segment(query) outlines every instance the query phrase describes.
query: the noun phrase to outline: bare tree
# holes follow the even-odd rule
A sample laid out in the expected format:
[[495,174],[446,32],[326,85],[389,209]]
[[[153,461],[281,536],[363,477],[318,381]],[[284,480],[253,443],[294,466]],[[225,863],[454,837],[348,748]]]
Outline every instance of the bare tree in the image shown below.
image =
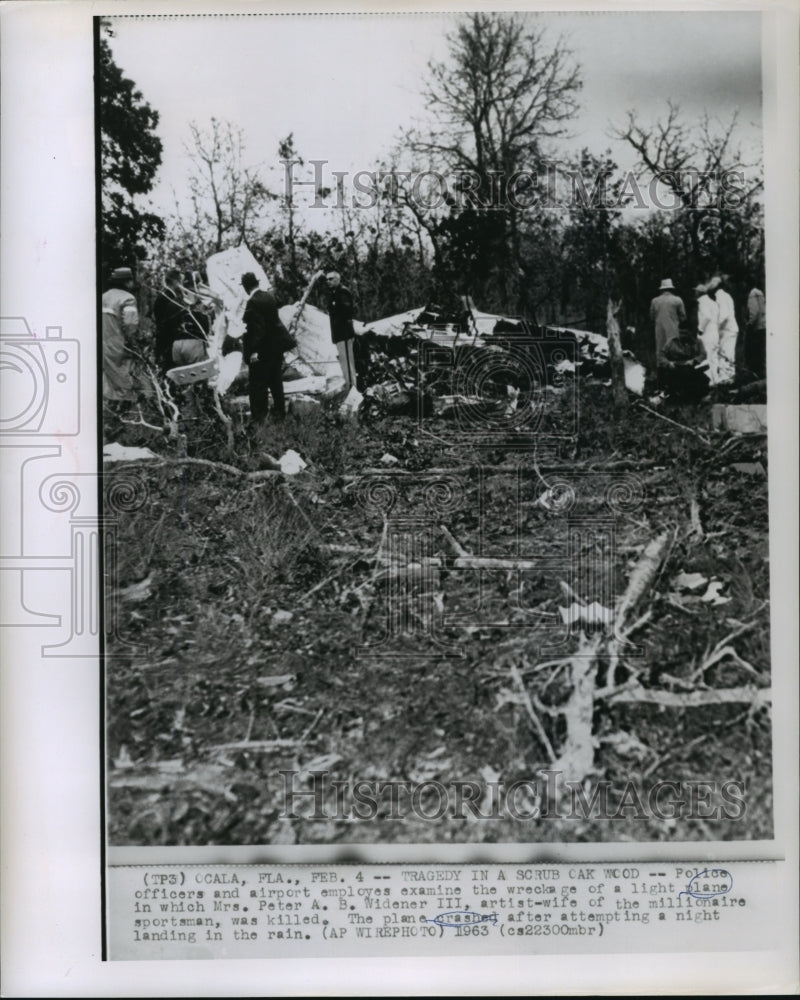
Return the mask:
[[203,130],[194,122],[190,124],[192,143],[185,149],[194,168],[188,179],[188,188],[192,209],[191,227],[209,252],[217,252],[228,246],[235,245],[255,234],[258,220],[265,204],[273,197],[261,181],[255,168],[245,166],[243,161],[245,146],[243,131],[230,124],[212,117],[209,128]]
[[634,111],[628,112],[627,123],[612,130],[615,137],[627,142],[637,153],[639,175],[661,184],[661,198],[671,197],[671,208],[680,210],[687,228],[692,253],[698,262],[713,253],[714,236],[733,218],[743,219],[750,213],[763,187],[763,178],[759,164],[744,162],[740,146],[736,144],[737,113],[725,124],[713,121],[706,113],[694,128],[682,120],[679,107],[669,100],[666,118],[650,126],[642,125]]
[[[469,13],[449,37],[449,58],[444,62],[429,64],[430,81],[424,96],[433,119],[431,134],[410,136],[411,149],[430,158],[441,172],[448,172],[465,195],[464,184],[469,184],[469,198],[491,202],[493,210],[491,259],[497,262],[489,279],[499,283],[505,306],[519,307],[520,249],[519,220],[522,198],[532,206],[536,199],[537,176],[547,141],[565,135],[567,124],[578,109],[577,97],[581,87],[580,72],[562,37],[551,43],[544,30],[527,16],[494,13]],[[462,197],[460,211],[474,211]],[[497,212],[504,222],[497,230]]]
[[511,173],[535,166],[543,141],[564,135],[567,123],[578,110],[577,95],[581,87],[579,72],[562,38],[549,45],[543,28],[526,28],[526,19],[516,15],[475,13],[468,15],[449,38],[450,60],[429,65],[431,81],[424,96],[439,128],[439,136],[417,141],[417,148],[435,154],[446,166],[471,170],[482,176],[495,172]]

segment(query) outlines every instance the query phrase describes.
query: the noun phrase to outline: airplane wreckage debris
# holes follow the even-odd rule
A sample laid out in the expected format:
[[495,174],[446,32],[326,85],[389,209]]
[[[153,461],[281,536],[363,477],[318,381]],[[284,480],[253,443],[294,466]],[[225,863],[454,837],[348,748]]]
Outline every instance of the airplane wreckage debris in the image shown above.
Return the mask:
[[[354,351],[358,373],[358,389],[347,394],[336,347],[331,341],[328,316],[307,301],[320,274],[314,274],[299,302],[282,307],[279,315],[296,340],[297,348],[285,355],[284,387],[290,411],[300,414],[318,406],[323,399],[334,400],[343,415],[435,414],[447,417],[471,407],[482,412],[512,412],[543,398],[543,394],[561,392],[574,373],[610,380],[609,347],[605,335],[563,327],[530,328],[524,320],[482,312],[466,307],[456,315],[431,304],[366,324],[355,321]],[[179,387],[206,382],[214,392],[220,417],[226,416],[218,398],[223,396],[228,410],[247,412],[247,369],[242,363],[239,341],[244,331],[242,317],[246,296],[239,282],[241,274],[251,270],[264,288],[270,286],[266,275],[245,245],[213,255],[207,262],[208,287],[200,290],[215,305],[206,361],[169,370],[168,378]],[[627,389],[641,396],[644,385],[644,368],[626,351],[625,378]]]

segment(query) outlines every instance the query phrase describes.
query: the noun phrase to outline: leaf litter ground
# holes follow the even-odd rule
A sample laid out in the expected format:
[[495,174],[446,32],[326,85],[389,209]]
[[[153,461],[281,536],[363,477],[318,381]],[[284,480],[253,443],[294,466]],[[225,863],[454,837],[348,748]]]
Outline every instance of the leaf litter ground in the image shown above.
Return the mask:
[[[740,704],[670,705],[597,703],[592,721],[594,764],[584,783],[588,795],[600,781],[620,789],[629,781],[742,782],[746,809],[738,819],[638,816],[632,809],[614,818],[493,818],[399,815],[384,796],[373,820],[336,819],[335,795],[326,800],[327,819],[312,819],[313,799],[295,799],[295,819],[286,818],[284,771],[295,771],[294,790],[310,789],[310,769],[341,781],[476,782],[531,780],[551,762],[525,701],[536,705],[545,739],[557,750],[564,738],[563,719],[551,710],[570,696],[570,670],[535,651],[547,634],[535,628],[570,604],[556,576],[509,570],[483,572],[483,620],[527,623],[526,629],[472,625],[446,630],[444,639],[464,649],[464,658],[357,658],[353,648],[376,640],[385,628],[386,573],[379,561],[384,526],[358,503],[358,478],[389,453],[406,472],[451,466],[469,470],[477,462],[474,450],[453,444],[453,421],[430,417],[427,438],[410,417],[386,417],[355,424],[320,408],[267,430],[254,445],[238,435],[236,464],[245,471],[269,466],[262,458],[294,447],[310,466],[301,475],[253,481],[201,466],[168,464],[134,469],[149,484],[146,506],[119,517],[115,588],[120,637],[147,650],[135,657],[121,641],[110,639],[106,666],[109,840],[112,844],[407,843],[758,839],[772,836],[770,712]],[[579,441],[557,457],[559,468],[633,468],[646,489],[642,507],[617,519],[616,584],[620,593],[640,552],[660,531],[670,531],[669,553],[641,609],[650,613],[634,638],[648,649],[635,674],[645,688],[674,692],[767,686],[770,680],[766,438],[708,433],[708,407],[673,404],[665,413],[709,436],[712,445],[635,407],[616,425],[604,385],[583,382]],[[517,509],[513,474],[492,475],[482,541],[478,537],[478,478],[467,470],[465,502],[446,521],[452,536],[469,552],[524,557],[515,547],[519,508],[523,534],[544,550],[563,543],[563,521],[539,502],[549,474],[528,457],[531,494]],[[475,575],[443,567],[433,575],[432,606],[468,616],[475,608]],[[221,454],[199,421],[189,437],[193,454],[212,459]],[[151,431],[126,429],[125,443],[159,447]],[[437,532],[430,554],[447,562],[453,547]],[[135,471],[124,464],[107,466],[107,482]],[[501,468],[516,456],[497,451],[485,460]],[[428,795],[417,806],[435,816],[437,803]],[[577,599],[589,605],[596,596],[585,591]]]

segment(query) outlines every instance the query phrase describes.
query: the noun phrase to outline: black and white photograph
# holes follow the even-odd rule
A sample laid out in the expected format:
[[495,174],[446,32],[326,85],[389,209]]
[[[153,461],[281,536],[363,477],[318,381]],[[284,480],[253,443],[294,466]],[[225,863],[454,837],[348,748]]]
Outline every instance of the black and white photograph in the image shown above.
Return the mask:
[[7,1],[0,10],[0,292],[0,573],[3,994],[11,996],[737,994],[798,991],[797,694],[798,23],[797,3],[589,4],[406,2],[393,11],[362,0],[300,5],[278,0]]
[[107,843],[122,846],[430,844],[515,844],[620,842],[767,841],[773,839],[765,266],[760,12],[742,11],[100,17],[95,24],[99,277],[102,287],[102,458],[113,572],[106,576]]

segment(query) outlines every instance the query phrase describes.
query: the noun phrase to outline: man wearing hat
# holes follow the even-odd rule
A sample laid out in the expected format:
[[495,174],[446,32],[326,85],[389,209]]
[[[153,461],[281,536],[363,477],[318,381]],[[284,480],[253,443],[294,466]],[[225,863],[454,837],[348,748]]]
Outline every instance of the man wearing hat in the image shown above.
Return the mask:
[[658,295],[652,299],[650,307],[650,317],[655,329],[656,364],[659,369],[664,365],[665,357],[665,350],[669,344],[680,336],[680,325],[686,323],[686,311],[682,299],[676,295],[672,281],[668,278],[661,281]]
[[242,338],[243,361],[249,366],[249,392],[252,422],[257,423],[263,422],[269,410],[269,393],[273,400],[273,415],[278,419],[285,417],[285,401],[282,378],[283,358],[286,330],[279,316],[277,301],[272,294],[259,288],[259,281],[251,271],[241,277],[241,284],[248,296],[243,318],[247,329]]
[[354,311],[353,299],[349,290],[341,284],[341,276],[337,271],[331,271],[326,276],[328,291],[327,307],[329,315],[332,341],[336,346],[345,382],[348,389],[356,384],[356,378],[353,344],[355,334],[353,325]]
[[103,394],[105,399],[111,401],[123,401],[133,399],[135,395],[133,387],[132,368],[133,357],[128,345],[138,330],[139,318],[136,300],[133,294],[133,274],[131,268],[121,267],[114,270],[110,276],[109,287],[102,297],[103,369]]

